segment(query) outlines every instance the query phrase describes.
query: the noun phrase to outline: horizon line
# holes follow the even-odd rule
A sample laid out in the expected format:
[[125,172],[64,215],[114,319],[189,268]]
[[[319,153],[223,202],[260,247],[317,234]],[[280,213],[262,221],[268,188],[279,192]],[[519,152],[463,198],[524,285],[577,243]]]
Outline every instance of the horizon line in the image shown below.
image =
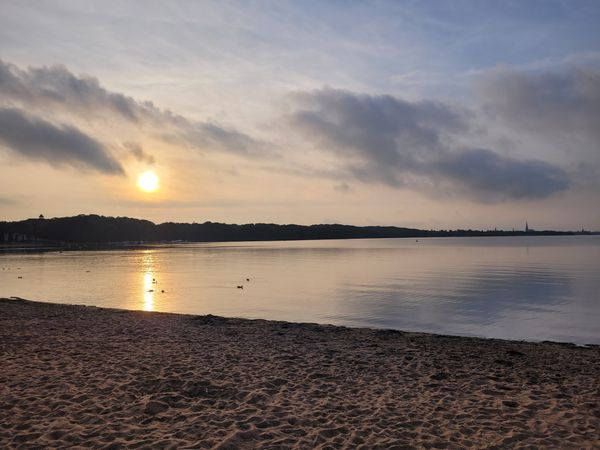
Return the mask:
[[399,225],[357,225],[338,222],[327,222],[306,224],[296,223],[257,222],[235,223],[206,220],[202,222],[181,222],[169,220],[164,222],[155,222],[151,220],[143,218],[126,216],[116,216],[93,213],[85,213],[68,216],[61,216],[47,217],[41,214],[37,217],[33,217],[17,220],[0,220],[0,222],[11,223],[24,222],[30,220],[46,220],[65,219],[79,217],[98,217],[112,219],[128,219],[149,222],[155,226],[158,226],[171,223],[173,224],[200,225],[208,223],[239,226],[250,225],[302,226],[310,227],[313,226],[346,226],[360,228],[376,227],[383,228],[399,228],[433,232],[440,231],[467,231],[500,232],[506,233],[515,232],[556,232],[579,233],[590,233],[595,234],[600,233],[600,230],[586,229],[584,226],[577,230],[571,229],[556,229],[552,228],[542,229],[537,229],[528,225],[528,220],[524,220],[524,228],[511,227],[513,229],[505,229],[496,227],[490,228],[421,228]]

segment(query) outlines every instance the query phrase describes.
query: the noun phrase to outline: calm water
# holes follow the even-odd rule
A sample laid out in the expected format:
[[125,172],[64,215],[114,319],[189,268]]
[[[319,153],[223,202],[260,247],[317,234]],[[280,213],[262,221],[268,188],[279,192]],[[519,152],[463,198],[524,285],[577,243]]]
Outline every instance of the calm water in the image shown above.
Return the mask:
[[0,255],[0,296],[14,296],[45,301],[161,311],[314,322],[517,339],[565,341],[600,344],[600,236],[568,236],[562,237],[454,238],[392,239],[206,244],[186,244],[142,250],[128,250]]

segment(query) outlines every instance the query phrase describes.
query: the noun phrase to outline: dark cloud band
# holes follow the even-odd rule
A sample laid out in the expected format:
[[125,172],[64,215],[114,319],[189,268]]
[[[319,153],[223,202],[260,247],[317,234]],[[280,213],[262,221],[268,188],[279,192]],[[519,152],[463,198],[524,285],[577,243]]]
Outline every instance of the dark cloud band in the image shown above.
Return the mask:
[[124,174],[123,168],[108,152],[101,143],[72,126],[66,125],[55,125],[45,120],[29,116],[15,108],[0,108],[0,142],[9,149],[18,154],[29,159],[43,161],[53,166],[62,166],[67,165],[82,168],[95,170],[103,173],[120,175]]
[[210,122],[194,121],[155,106],[152,102],[139,101],[120,93],[109,91],[101,86],[96,78],[88,76],[77,76],[61,65],[46,67],[31,67],[25,70],[0,60],[0,103],[15,105],[27,111],[59,111],[67,115],[83,115],[89,120],[93,119],[97,123],[107,120],[124,121],[158,138],[194,149],[206,151],[224,151],[248,157],[258,156],[265,148],[264,144],[237,130]]
[[562,169],[541,161],[529,160],[522,161],[511,158],[503,157],[489,150],[483,149],[470,149],[454,154],[449,154],[431,164],[428,168],[446,178],[469,189],[476,196],[480,196],[482,200],[529,199],[537,199],[544,198],[568,188],[570,184],[568,174]]
[[296,95],[297,108],[289,117],[291,124],[317,145],[338,155],[350,175],[364,182],[377,182],[399,187],[421,186],[425,183],[451,185],[477,199],[485,201],[504,199],[543,199],[565,189],[570,185],[568,175],[563,169],[541,161],[521,160],[505,157],[489,150],[460,148],[454,144],[457,136],[468,131],[472,114],[437,102],[409,102],[386,95],[367,95],[329,88]]

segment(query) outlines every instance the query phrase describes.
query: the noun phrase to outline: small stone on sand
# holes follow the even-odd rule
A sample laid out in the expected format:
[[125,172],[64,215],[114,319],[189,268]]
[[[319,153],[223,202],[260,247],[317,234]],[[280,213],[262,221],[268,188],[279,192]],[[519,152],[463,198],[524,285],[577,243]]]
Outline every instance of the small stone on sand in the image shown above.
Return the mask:
[[144,413],[154,415],[159,414],[165,411],[169,408],[168,405],[162,402],[156,401],[149,401],[146,405],[144,411]]

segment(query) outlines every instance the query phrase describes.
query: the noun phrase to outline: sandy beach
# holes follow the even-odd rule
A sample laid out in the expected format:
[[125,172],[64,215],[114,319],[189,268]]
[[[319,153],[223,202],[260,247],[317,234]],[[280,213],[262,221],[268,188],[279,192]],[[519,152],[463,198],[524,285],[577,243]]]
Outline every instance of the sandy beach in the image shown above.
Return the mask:
[[0,303],[0,447],[5,448],[277,448],[557,448],[600,448],[600,348],[551,343],[531,343],[292,323],[128,311],[3,299]]

